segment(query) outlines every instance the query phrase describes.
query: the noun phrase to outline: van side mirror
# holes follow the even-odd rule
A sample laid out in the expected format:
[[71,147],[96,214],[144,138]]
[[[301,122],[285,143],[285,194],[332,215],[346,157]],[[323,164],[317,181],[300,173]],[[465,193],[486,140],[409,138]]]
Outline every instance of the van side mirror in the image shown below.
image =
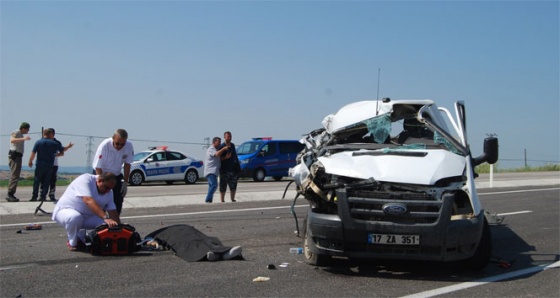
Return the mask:
[[472,159],[473,163],[473,167],[481,164],[484,162],[486,162],[490,164],[495,164],[498,160],[498,153],[499,149],[498,140],[496,137],[489,137],[484,140],[483,154],[480,156]]

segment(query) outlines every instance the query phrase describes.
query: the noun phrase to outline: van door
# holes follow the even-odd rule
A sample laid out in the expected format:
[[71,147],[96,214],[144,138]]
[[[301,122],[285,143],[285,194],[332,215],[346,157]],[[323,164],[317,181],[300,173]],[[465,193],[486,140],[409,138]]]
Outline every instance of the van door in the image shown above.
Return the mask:
[[278,154],[277,142],[267,142],[261,149],[258,155],[258,164],[262,164],[266,172],[266,176],[273,176],[278,170],[280,160]]
[[288,176],[288,172],[290,168],[294,167],[296,164],[296,158],[299,152],[303,149],[304,145],[297,141],[288,141],[284,142],[279,142],[279,158],[280,160],[277,171],[276,176]]

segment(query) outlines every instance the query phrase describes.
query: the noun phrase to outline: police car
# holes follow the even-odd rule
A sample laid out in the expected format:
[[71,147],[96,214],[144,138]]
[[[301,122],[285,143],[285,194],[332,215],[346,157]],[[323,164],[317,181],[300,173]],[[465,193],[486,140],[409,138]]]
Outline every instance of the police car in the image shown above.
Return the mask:
[[168,184],[172,184],[175,181],[184,181],[188,184],[193,184],[203,175],[203,161],[187,156],[181,152],[172,150],[168,150],[167,146],[150,147],[149,150],[136,153],[131,167],[129,179],[129,184],[133,186],[138,186],[147,181],[164,181]]

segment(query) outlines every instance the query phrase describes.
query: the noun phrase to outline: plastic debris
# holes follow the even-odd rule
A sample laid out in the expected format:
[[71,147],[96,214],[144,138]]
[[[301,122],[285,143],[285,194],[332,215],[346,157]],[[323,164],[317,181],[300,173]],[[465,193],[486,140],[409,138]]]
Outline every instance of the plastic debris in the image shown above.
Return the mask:
[[263,277],[259,276],[259,277],[253,279],[253,282],[263,282],[268,281],[271,279],[268,277]]
[[276,269],[275,265],[273,264],[269,264],[267,267],[267,269],[272,269],[270,270]]
[[29,224],[24,228],[27,230],[40,230],[42,229],[42,225],[40,224]]
[[485,211],[485,215],[486,219],[490,225],[501,225],[505,218],[504,216],[500,216],[496,213],[492,213],[488,211]]
[[302,254],[303,252],[303,248],[299,247],[295,248],[290,248],[289,251],[291,253],[298,254]]
[[495,263],[500,267],[504,268],[505,269],[510,269],[510,268],[515,261],[516,260],[507,260],[500,258],[496,257],[492,257],[491,259],[490,257],[490,262]]

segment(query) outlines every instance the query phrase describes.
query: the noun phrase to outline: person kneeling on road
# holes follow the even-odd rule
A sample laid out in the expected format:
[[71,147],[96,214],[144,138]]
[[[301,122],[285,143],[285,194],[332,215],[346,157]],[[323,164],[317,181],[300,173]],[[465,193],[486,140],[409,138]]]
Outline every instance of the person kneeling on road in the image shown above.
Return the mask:
[[86,229],[93,229],[104,223],[111,227],[117,226],[120,222],[120,218],[113,200],[113,194],[112,190],[116,184],[116,176],[108,171],[99,175],[83,174],[74,180],[67,188],[62,196],[58,201],[53,212],[52,219],[66,229],[68,240],[67,245],[70,251],[76,251],[81,248],[85,248],[85,239]]

